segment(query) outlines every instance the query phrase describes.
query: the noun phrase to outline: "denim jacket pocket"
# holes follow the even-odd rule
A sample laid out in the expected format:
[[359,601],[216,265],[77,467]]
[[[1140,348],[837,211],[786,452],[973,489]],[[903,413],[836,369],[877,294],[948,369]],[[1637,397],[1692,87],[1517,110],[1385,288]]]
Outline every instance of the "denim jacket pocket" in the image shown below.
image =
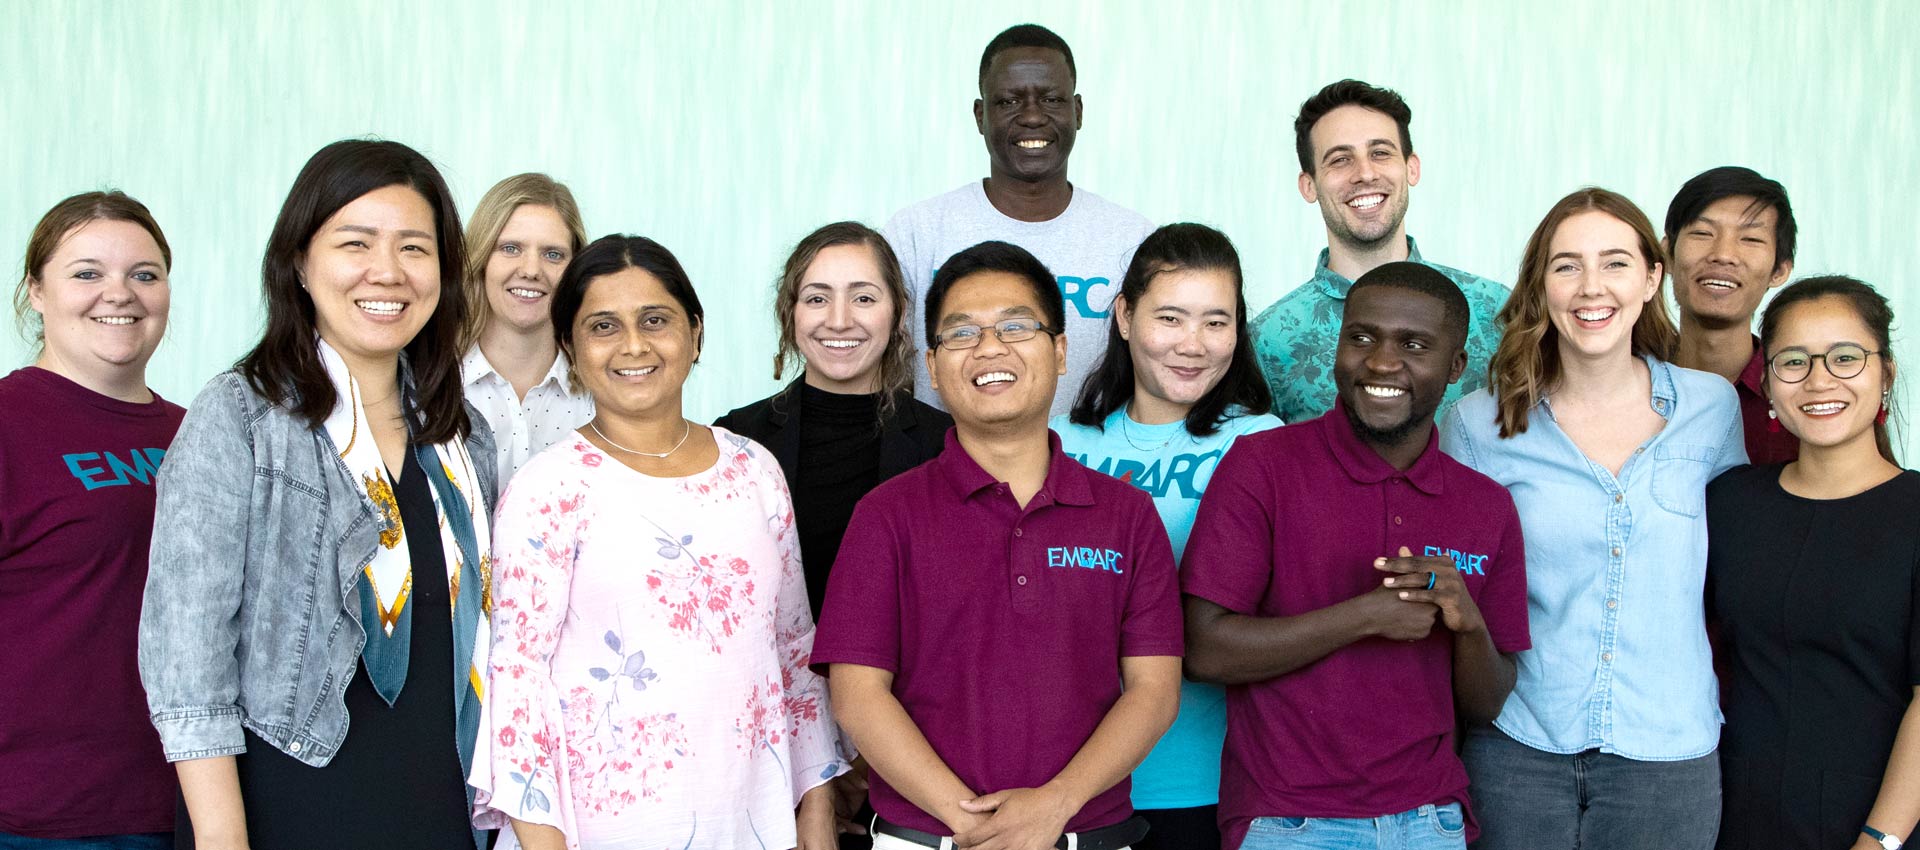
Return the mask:
[[1720,452],[1718,447],[1704,444],[1668,443],[1656,448],[1653,455],[1652,492],[1656,503],[1666,510],[1690,517],[1699,516],[1704,509],[1706,487]]

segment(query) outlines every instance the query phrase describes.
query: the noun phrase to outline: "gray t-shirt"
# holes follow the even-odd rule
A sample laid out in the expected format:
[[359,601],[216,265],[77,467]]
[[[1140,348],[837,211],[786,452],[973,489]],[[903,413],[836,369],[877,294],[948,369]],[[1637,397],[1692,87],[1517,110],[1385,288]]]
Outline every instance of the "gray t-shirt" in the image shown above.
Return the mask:
[[[1111,306],[1135,249],[1154,228],[1147,218],[1075,186],[1069,206],[1061,215],[1044,222],[1024,222],[999,213],[986,197],[983,181],[972,181],[962,187],[900,210],[886,225],[885,234],[899,258],[914,302],[911,320],[916,348],[925,351],[924,314],[926,293],[939,266],[956,253],[984,241],[1006,241],[1029,250],[1055,274],[1064,300],[1068,346],[1067,374],[1061,378],[1049,415],[1066,414],[1106,347]],[[916,356],[915,397],[944,409],[927,376],[924,359]]]

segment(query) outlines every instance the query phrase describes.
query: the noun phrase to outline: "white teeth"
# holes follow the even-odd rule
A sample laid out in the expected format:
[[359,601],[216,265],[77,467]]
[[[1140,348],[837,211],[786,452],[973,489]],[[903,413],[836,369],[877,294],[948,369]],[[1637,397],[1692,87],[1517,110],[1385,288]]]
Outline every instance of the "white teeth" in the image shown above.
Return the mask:
[[1370,209],[1384,203],[1385,195],[1379,194],[1369,194],[1352,199],[1347,203],[1351,206],[1357,209]]
[[860,345],[862,341],[858,340],[820,340],[820,343],[825,347],[837,349],[851,349]]
[[1595,322],[1605,320],[1614,314],[1615,310],[1612,308],[1593,308],[1595,309],[1576,310],[1574,313],[1576,317],[1582,321]]
[[1051,144],[1049,140],[1023,140],[1016,143],[1019,147],[1026,149],[1039,149],[1047,147]]
[[1370,385],[1362,385],[1362,389],[1367,395],[1378,398],[1397,398],[1406,394],[1406,390],[1400,388],[1386,387]]
[[533,299],[542,297],[546,294],[537,290],[513,287],[509,287],[507,291],[511,294],[522,298]]
[[404,303],[387,301],[357,301],[356,304],[368,312],[385,315],[397,315],[404,307]]
[[643,376],[651,373],[657,369],[657,365],[648,367],[627,369],[615,369],[615,373],[624,377],[634,377]]
[[1824,402],[1802,405],[1801,410],[1806,413],[1813,415],[1826,415],[1840,412],[1848,406],[1845,402]]
[[992,372],[984,373],[976,377],[973,382],[977,386],[982,386],[993,383],[1001,383],[1014,381],[1015,377],[1012,373],[1003,371]]
[[93,320],[104,324],[120,326],[129,325],[133,324],[137,320],[133,317],[119,316],[104,316],[100,317],[93,317]]
[[1737,288],[1738,284],[1724,279],[1711,278],[1699,280],[1699,283],[1704,286],[1722,289],[1732,289]]

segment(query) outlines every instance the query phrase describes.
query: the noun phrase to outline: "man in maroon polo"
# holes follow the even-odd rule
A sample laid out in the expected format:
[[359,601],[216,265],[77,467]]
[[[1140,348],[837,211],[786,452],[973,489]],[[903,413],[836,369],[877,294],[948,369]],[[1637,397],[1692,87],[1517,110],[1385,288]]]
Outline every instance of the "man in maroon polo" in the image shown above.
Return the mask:
[[1467,776],[1453,746],[1457,705],[1470,723],[1496,717],[1515,680],[1514,653],[1528,647],[1523,543],[1514,504],[1504,487],[1439,452],[1432,414],[1464,366],[1469,307],[1455,284],[1429,267],[1403,262],[1380,266],[1357,280],[1347,299],[1335,358],[1336,408],[1318,419],[1241,438],[1220,463],[1200,507],[1182,569],[1191,677],[1228,685],[1228,731],[1222,766],[1221,824],[1227,847],[1463,848],[1467,835]]
[[940,457],[882,484],[859,503],[830,576],[811,661],[828,668],[835,715],[871,766],[876,850],[919,846],[1027,850],[1073,845],[1082,850],[1116,850],[1137,841],[1144,831],[1131,816],[1128,776],[1172,721],[1177,709],[1182,630],[1174,563],[1166,533],[1147,494],[1068,459],[1045,424],[1057,381],[1066,364],[1062,298],[1049,270],[1022,248],[990,241],[958,253],[943,264],[926,295],[927,362],[936,389],[956,422]]

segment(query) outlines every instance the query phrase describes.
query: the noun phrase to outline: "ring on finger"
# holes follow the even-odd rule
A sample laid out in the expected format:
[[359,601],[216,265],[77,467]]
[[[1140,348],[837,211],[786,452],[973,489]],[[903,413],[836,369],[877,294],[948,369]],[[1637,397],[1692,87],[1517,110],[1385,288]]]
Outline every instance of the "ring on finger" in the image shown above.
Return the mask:
[[1428,581],[1425,589],[1430,590],[1434,589],[1437,583],[1437,574],[1432,571],[1428,571]]

